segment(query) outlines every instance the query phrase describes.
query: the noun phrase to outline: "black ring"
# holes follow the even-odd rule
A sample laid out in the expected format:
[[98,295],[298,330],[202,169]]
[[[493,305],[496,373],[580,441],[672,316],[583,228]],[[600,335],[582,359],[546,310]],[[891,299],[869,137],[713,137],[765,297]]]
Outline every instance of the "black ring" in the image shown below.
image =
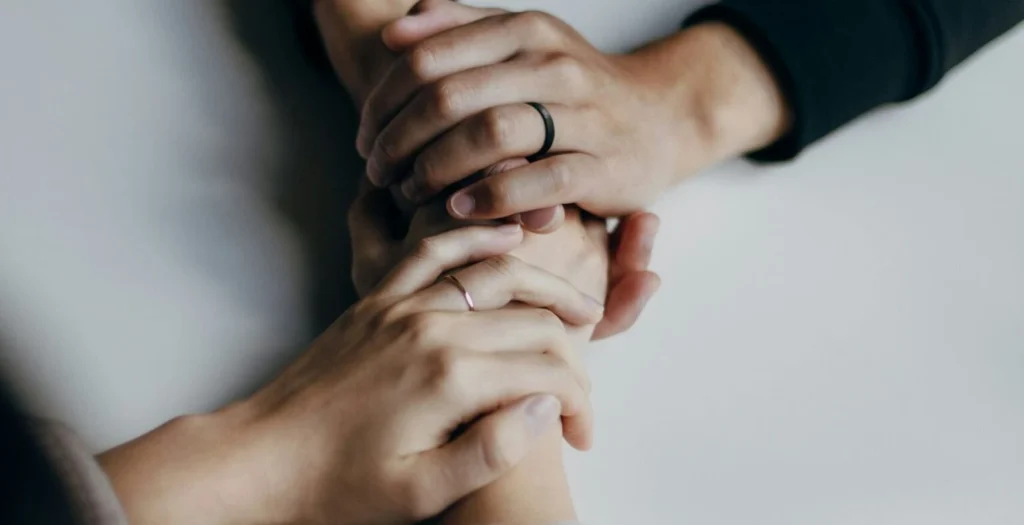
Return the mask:
[[553,145],[555,137],[555,125],[552,116],[545,106],[536,102],[527,102],[527,104],[536,109],[543,119],[545,128],[545,137],[544,142],[541,148],[538,152],[527,159],[531,162],[538,160],[549,152]]

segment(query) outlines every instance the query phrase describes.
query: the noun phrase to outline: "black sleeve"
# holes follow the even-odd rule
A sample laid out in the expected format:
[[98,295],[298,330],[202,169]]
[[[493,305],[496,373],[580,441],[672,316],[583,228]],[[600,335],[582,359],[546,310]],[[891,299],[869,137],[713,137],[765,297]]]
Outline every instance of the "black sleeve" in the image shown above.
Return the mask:
[[25,416],[4,384],[0,381],[0,466],[0,523],[26,525],[79,525],[83,522],[76,516],[70,495],[41,446],[31,433]]
[[721,21],[732,25],[752,43],[773,71],[794,116],[794,126],[787,136],[765,149],[750,155],[754,160],[775,161],[791,159],[807,146],[868,111],[881,105],[911,99],[934,87],[945,74],[989,42],[1007,31],[1024,19],[1024,0],[724,0],[698,11],[687,20],[686,26],[708,21]]
[[313,14],[313,0],[284,0],[290,15],[293,29],[301,47],[303,55],[311,66],[321,70],[329,71],[329,63]]

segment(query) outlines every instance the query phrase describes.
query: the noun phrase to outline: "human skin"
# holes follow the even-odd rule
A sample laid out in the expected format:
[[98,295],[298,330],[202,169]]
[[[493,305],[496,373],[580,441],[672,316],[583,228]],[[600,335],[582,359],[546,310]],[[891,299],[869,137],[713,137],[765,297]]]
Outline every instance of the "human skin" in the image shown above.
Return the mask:
[[[443,522],[455,525],[497,522],[513,524],[548,523],[576,518],[563,468],[561,432],[551,431],[524,462],[506,476],[459,503],[442,516]],[[608,290],[609,262],[609,239],[605,221],[586,216],[574,207],[568,207],[564,212],[565,226],[545,235],[528,234],[523,243],[514,253],[516,257],[567,278],[583,291],[595,297],[605,297]],[[317,17],[332,62],[340,78],[358,104],[365,99],[374,80],[380,77],[384,68],[363,59],[365,52],[354,52],[345,46],[371,45],[380,54],[379,62],[394,61],[394,55],[388,50],[382,50],[365,36],[383,28],[387,17],[376,10],[366,15],[366,22],[336,21],[338,17],[351,17],[355,7],[347,2],[321,2],[317,7]],[[421,237],[447,229],[463,227],[465,223],[452,220],[446,212],[443,201],[435,201],[418,210],[413,217],[405,243],[414,243]],[[581,352],[595,331],[592,325],[573,329],[570,337]],[[371,245],[359,241],[363,235],[353,231],[354,251],[371,250]]]
[[[764,147],[778,139],[790,128],[788,109],[772,72],[751,45],[731,25],[705,22],[626,54],[603,53],[562,20],[541,11],[507,12],[477,8],[443,0],[424,1],[428,7],[385,27],[384,42],[406,54],[380,81],[364,103],[357,149],[367,158],[367,177],[378,186],[400,185],[403,195],[419,203],[499,160],[534,155],[544,141],[544,127],[529,102],[542,103],[550,110],[556,129],[550,155],[522,167],[469,185],[449,198],[449,212],[459,218],[484,219],[523,214],[530,217],[549,207],[572,203],[602,217],[618,216],[642,210],[684,178],[722,160]],[[529,230],[542,231],[551,224],[524,220]],[[456,21],[456,28],[434,33],[437,28]],[[545,218],[556,223],[560,215],[548,213]]]
[[[499,480],[466,498],[443,515],[440,523],[447,525],[478,525],[482,523],[500,523],[504,525],[541,525],[577,519],[564,469],[562,434],[556,427],[543,436],[522,463]],[[608,284],[608,235],[605,221],[582,213],[576,207],[567,207],[564,224],[554,232],[546,234],[525,234],[523,243],[511,252],[513,256],[565,278],[581,291],[594,297],[604,297]],[[438,200],[420,209],[413,216],[407,242],[414,245],[418,238],[446,230],[465,227],[465,222],[453,219],[445,212],[443,200]],[[590,340],[595,325],[567,327],[576,352],[583,353]]]
[[[409,524],[437,515],[462,498],[502,477],[537,447],[560,441],[559,414],[569,439],[585,446],[589,439],[589,384],[565,325],[588,325],[601,319],[601,306],[567,281],[509,255],[525,241],[518,225],[462,227],[422,240],[373,291],[348,310],[277,377],[252,395],[213,413],[181,417],[98,457],[132,523],[139,525],[209,524],[216,525],[296,524],[321,525]],[[474,293],[477,308],[470,312],[461,292],[443,276],[451,275]]]

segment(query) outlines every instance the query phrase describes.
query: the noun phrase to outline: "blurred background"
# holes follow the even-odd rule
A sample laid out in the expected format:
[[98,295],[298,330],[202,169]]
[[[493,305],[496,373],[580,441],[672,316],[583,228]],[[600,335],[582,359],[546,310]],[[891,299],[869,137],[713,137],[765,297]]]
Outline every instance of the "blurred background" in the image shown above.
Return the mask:
[[[570,474],[584,521],[597,525],[626,523],[783,524],[1024,524],[1024,87],[1024,33],[1017,31],[959,69],[936,91],[910,107],[875,113],[812,149],[794,164],[765,169],[735,161],[683,185],[657,207],[663,226],[654,262],[665,284],[633,332],[599,345],[590,357],[598,422],[596,450],[570,456]],[[248,392],[288,361],[352,300],[344,214],[361,168],[352,148],[356,114],[334,80],[306,63],[284,8],[276,0],[111,0],[95,3],[5,1],[0,7],[0,335],[0,370],[34,412],[66,421],[99,450],[133,437],[178,414],[209,410]],[[622,50],[671,31],[699,2],[670,0],[508,1],[491,5],[552,10],[605,49]]]

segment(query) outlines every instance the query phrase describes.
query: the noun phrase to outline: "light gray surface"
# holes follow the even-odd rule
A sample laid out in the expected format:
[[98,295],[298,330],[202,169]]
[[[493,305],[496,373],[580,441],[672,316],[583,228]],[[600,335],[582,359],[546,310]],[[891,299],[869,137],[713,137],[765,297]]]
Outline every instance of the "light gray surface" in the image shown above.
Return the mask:
[[[937,92],[911,107],[875,114],[814,149],[795,164],[764,171],[736,162],[685,185],[658,205],[664,225],[655,260],[665,285],[635,332],[599,346],[591,358],[598,418],[597,449],[570,456],[571,476],[583,518],[591,524],[658,523],[861,524],[1024,523],[1024,132],[1024,34],[1017,33],[958,71]],[[300,347],[311,331],[345,299],[339,257],[329,245],[348,242],[337,232],[338,177],[348,152],[343,105],[335,93],[301,68],[269,2],[164,1],[110,0],[96,3],[13,1],[0,4],[0,331],[6,343],[3,365],[35,409],[71,422],[98,448],[129,438],[178,413],[209,409],[251,388]],[[689,6],[673,0],[578,2],[552,0],[529,4],[551,9],[612,50],[670,31]]]

